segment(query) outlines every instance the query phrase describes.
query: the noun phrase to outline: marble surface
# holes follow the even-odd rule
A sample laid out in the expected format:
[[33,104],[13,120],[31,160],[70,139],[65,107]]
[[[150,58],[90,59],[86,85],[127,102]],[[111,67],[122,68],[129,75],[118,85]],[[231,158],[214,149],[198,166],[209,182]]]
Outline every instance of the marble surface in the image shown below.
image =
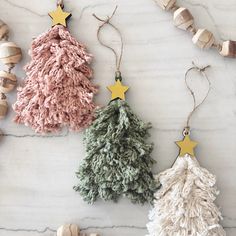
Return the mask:
[[[189,35],[173,26],[170,14],[161,10],[152,0],[66,0],[66,10],[73,12],[73,17],[69,24],[71,33],[88,46],[90,52],[94,54],[94,82],[101,86],[99,95],[95,98],[99,104],[104,105],[108,102],[110,94],[104,87],[113,82],[114,64],[110,52],[100,46],[96,38],[98,23],[92,16],[94,12],[100,16],[106,16],[112,12],[116,4],[120,6],[113,21],[121,30],[124,36],[125,50],[122,68],[125,83],[131,87],[126,99],[142,119],[153,122],[152,136],[151,140],[156,144],[152,156],[158,161],[153,171],[158,172],[170,166],[179,152],[174,142],[180,139],[186,117],[191,108],[191,100],[184,84],[184,73],[194,60],[199,65],[209,65],[213,66],[207,72],[212,83],[212,90],[206,103],[197,113],[192,121],[192,137],[199,142],[197,157],[201,164],[217,175],[218,185],[221,193],[216,202],[221,207],[224,217],[223,224],[229,236],[236,236],[236,156],[236,59],[221,58],[215,50],[202,51],[194,46]],[[0,236],[54,236],[56,230],[61,224],[73,222],[79,224],[84,232],[96,231],[105,236],[139,236],[147,234],[145,226],[150,205],[141,206],[133,205],[124,198],[118,204],[98,202],[91,206],[84,203],[80,196],[71,189],[78,182],[74,173],[84,156],[84,148],[82,144],[82,135],[65,132],[49,137],[40,137],[24,126],[19,126],[11,122],[14,115],[11,109],[6,120],[0,121],[0,127],[5,134],[0,143]],[[0,0],[0,18],[9,24],[11,31],[10,38],[23,48],[24,59],[15,71],[19,77],[25,77],[21,67],[30,59],[27,53],[32,38],[50,28],[51,21],[47,13],[55,8],[55,1],[45,0]],[[198,27],[205,27],[214,32],[215,36],[218,40],[236,39],[236,0],[186,0],[178,3],[191,9]],[[104,32],[104,38],[118,47],[118,38],[107,28]],[[197,96],[203,96],[204,85],[203,80],[194,80]],[[15,100],[15,92],[8,96],[11,103]],[[196,73],[192,78],[198,78]]]

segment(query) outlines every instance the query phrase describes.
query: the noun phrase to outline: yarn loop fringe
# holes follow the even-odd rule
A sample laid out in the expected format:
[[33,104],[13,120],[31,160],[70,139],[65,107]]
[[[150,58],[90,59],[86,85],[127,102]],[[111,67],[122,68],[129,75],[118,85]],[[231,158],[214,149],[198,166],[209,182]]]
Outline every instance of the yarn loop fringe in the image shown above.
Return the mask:
[[86,156],[78,170],[77,175],[80,183],[73,188],[80,193],[85,201],[89,203],[96,201],[99,197],[105,201],[109,200],[118,201],[119,197],[124,196],[131,200],[132,203],[139,203],[152,202],[154,193],[156,189],[155,181],[151,171],[154,161],[150,156],[154,145],[144,142],[149,135],[148,131],[151,125],[140,120],[131,110],[127,103],[119,99],[112,101],[104,108],[99,109],[96,114],[96,119],[90,127],[86,131],[84,139],[86,147]]
[[34,40],[29,53],[32,59],[25,67],[26,77],[23,87],[18,88],[17,100],[13,107],[16,114],[15,121],[29,126],[38,133],[43,133],[59,131],[63,126],[67,126],[72,130],[77,131],[91,124],[93,117],[93,112],[96,107],[93,101],[94,94],[97,94],[97,87],[92,84],[90,80],[92,76],[92,71],[89,66],[92,59],[91,54],[87,53],[85,46],[72,37],[68,30],[63,26],[57,25]]
[[219,193],[215,187],[216,179],[209,171],[201,167],[195,158],[188,155],[183,156],[185,157],[178,157],[173,167],[163,172],[156,176],[156,180],[161,184],[161,188],[155,194],[154,208],[150,212],[149,217],[150,221],[147,226],[149,232],[148,236],[225,236],[226,234],[223,228],[219,223],[219,220],[222,219],[221,213],[214,203],[216,197]]

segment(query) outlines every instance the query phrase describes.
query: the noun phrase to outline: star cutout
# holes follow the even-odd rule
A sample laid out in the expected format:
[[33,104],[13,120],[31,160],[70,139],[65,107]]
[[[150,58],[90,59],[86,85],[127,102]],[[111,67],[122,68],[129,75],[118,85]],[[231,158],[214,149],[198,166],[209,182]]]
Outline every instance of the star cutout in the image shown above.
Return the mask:
[[68,19],[71,15],[71,13],[66,12],[65,13],[62,9],[60,5],[59,5],[55,11],[49,13],[49,15],[53,20],[52,26],[58,25],[59,24],[64,26],[67,27],[67,22],[66,24],[67,17]]
[[125,100],[125,92],[130,88],[127,86],[122,85],[121,81],[118,79],[117,79],[115,84],[107,87],[107,88],[112,94],[112,100],[118,98],[123,99],[121,100]]
[[188,154],[192,156],[196,156],[194,154],[194,149],[197,145],[197,142],[195,142],[191,140],[189,135],[186,135],[182,141],[177,141],[176,143],[178,147],[179,145],[180,151],[180,152],[179,156],[183,157],[186,154]]

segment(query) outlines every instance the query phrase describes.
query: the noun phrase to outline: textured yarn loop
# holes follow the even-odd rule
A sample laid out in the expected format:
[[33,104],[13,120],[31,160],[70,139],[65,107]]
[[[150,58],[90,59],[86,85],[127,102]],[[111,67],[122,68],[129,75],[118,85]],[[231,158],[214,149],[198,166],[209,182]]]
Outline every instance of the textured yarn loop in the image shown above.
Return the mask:
[[78,170],[77,175],[80,183],[73,188],[79,192],[85,201],[89,203],[96,201],[99,197],[105,201],[110,200],[117,201],[122,196],[129,198],[134,203],[139,203],[152,202],[154,193],[156,189],[156,185],[151,170],[154,161],[150,156],[154,145],[144,142],[149,135],[148,131],[151,125],[140,120],[131,110],[127,103],[122,100],[118,99],[110,102],[109,105],[98,110],[96,114],[96,119],[89,128],[85,132],[84,140],[86,147],[86,156]]
[[219,221],[222,217],[220,211],[214,203],[216,197],[219,193],[215,187],[216,179],[209,171],[201,167],[200,166],[195,157],[187,155],[184,157],[178,157],[173,167],[162,172],[154,178],[161,184],[161,188],[155,194],[154,208],[150,211],[149,216],[150,221],[147,226],[149,232],[148,236],[225,236],[226,234],[223,228],[219,223]]

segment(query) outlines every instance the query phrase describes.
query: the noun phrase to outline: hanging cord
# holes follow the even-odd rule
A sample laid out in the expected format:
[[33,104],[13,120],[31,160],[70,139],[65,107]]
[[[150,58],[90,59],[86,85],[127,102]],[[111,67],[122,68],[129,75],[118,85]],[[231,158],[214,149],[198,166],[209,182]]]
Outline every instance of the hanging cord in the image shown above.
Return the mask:
[[64,4],[63,0],[57,0],[57,6],[61,6],[62,10],[64,8]]
[[[210,67],[210,65],[204,67],[200,67],[196,66],[194,62],[192,62],[193,66],[186,71],[185,76],[185,83],[187,88],[191,94],[191,95],[193,99],[193,108],[191,112],[189,114],[187,118],[186,126],[183,132],[184,136],[189,135],[190,133],[190,122],[193,115],[200,106],[204,103],[208,96],[210,92],[211,88],[211,83],[206,73],[205,74],[206,69]],[[197,104],[196,98],[195,94],[193,90],[188,83],[188,78],[189,78],[188,74],[194,70],[200,72],[200,73],[206,80],[208,84],[208,88],[206,94],[200,103]]]
[[[205,72],[206,69],[210,67],[210,65],[203,67],[197,67],[193,61],[192,64],[193,66],[186,71],[185,76],[185,83],[187,88],[191,94],[191,95],[193,99],[193,108],[191,112],[189,114],[187,118],[186,125],[183,131],[183,136],[191,135],[190,134],[190,122],[193,115],[200,106],[204,103],[208,96],[211,89],[211,84],[209,79]],[[188,74],[194,70],[200,72],[200,73],[206,80],[208,84],[208,88],[206,93],[204,97],[201,102],[197,104],[195,94],[193,90],[188,83]],[[178,155],[171,166],[172,168],[175,163],[178,157]],[[160,184],[159,189],[161,186]]]
[[[101,24],[103,25],[100,25],[97,31],[97,38],[100,44],[105,47],[112,51],[115,57],[116,63],[116,71],[115,76],[116,74],[116,79],[122,80],[120,71],[121,63],[123,55],[124,45],[122,35],[119,29],[114,25],[110,22],[110,21],[115,14],[118,7],[119,6],[116,6],[111,16],[107,16],[107,18],[106,19],[102,19],[95,14],[92,15],[98,20],[104,23]],[[103,42],[100,36],[100,33],[102,29],[105,25],[108,25],[112,27],[118,34],[120,38],[121,45],[120,48],[120,56],[119,54],[115,49],[108,45]]]

